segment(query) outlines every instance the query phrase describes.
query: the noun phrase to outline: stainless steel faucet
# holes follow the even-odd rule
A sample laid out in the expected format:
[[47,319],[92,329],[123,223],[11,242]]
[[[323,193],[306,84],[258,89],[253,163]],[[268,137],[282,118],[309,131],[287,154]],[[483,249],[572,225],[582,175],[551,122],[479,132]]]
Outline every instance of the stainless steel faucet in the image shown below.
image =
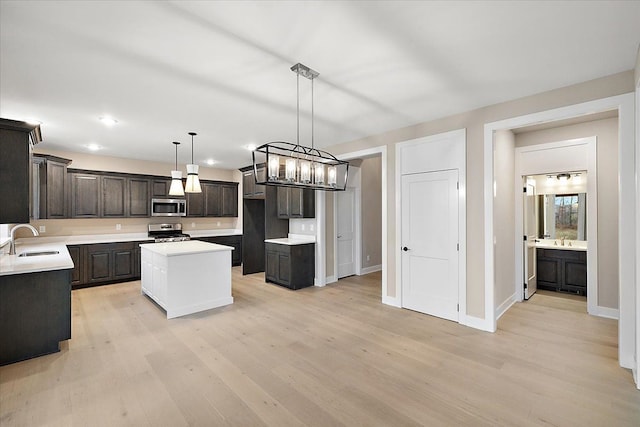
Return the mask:
[[10,240],[10,246],[9,255],[15,255],[15,231],[21,228],[27,228],[31,230],[33,232],[34,236],[38,236],[39,234],[38,232],[32,225],[28,224],[20,224],[15,226],[11,229]]

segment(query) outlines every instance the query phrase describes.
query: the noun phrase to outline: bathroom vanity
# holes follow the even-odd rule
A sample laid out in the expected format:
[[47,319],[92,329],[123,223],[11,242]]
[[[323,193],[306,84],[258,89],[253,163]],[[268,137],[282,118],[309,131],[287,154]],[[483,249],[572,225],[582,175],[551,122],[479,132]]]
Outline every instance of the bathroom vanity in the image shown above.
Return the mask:
[[537,287],[541,289],[571,293],[586,296],[587,294],[587,255],[586,248],[564,246],[555,248],[541,247],[537,247]]

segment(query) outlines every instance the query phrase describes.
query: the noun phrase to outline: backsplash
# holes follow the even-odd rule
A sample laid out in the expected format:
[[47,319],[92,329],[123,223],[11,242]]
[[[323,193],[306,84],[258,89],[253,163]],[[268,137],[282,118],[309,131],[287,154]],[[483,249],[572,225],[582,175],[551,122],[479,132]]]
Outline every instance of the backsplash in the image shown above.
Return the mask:
[[289,234],[306,235],[315,235],[317,230],[315,218],[301,219],[295,219],[291,218],[293,219],[289,219]]

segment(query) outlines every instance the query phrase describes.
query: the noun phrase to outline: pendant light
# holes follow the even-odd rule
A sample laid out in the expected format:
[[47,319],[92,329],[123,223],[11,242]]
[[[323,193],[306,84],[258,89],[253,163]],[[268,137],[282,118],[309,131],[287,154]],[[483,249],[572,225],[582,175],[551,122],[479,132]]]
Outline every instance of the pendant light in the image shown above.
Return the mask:
[[171,170],[171,176],[172,178],[169,193],[169,195],[174,196],[184,196],[184,191],[182,183],[182,171],[178,170],[177,159],[177,152],[178,146],[181,143],[174,141],[173,143],[175,146],[175,170]]
[[[342,191],[346,189],[348,174],[348,162],[340,160],[328,152],[315,148],[314,133],[314,79],[320,76],[318,72],[298,62],[290,70],[296,73],[297,103],[296,107],[297,127],[297,135],[295,143],[281,141],[271,142],[262,145],[253,150],[253,159],[254,179],[257,184],[275,186],[280,186],[329,191]],[[301,76],[311,81],[311,147],[300,145],[300,95],[299,82]],[[265,164],[268,174],[259,176],[257,170]]]
[[191,164],[186,164],[187,172],[187,179],[185,189],[184,191],[188,193],[200,193],[202,192],[200,183],[198,175],[198,165],[194,163],[193,152],[193,137],[197,135],[195,132],[190,132],[188,133],[191,137],[192,147],[192,153]]

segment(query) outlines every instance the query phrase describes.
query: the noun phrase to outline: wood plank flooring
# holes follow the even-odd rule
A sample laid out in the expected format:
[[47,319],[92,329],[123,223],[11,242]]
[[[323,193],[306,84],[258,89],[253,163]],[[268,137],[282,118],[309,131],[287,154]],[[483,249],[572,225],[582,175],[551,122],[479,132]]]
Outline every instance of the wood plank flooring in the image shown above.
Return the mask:
[[617,321],[587,316],[585,302],[542,293],[508,311],[499,322],[499,329],[494,335],[407,310],[386,306],[380,303],[380,273],[348,278],[326,287],[292,291],[264,282],[263,273],[242,277],[240,268],[233,268],[233,305],[167,321],[164,311],[140,293],[140,281],[77,290],[72,293],[72,339],[62,345],[62,352],[0,368],[0,426],[8,426],[379,426],[640,426],[640,392],[635,388],[630,372],[617,366]]

